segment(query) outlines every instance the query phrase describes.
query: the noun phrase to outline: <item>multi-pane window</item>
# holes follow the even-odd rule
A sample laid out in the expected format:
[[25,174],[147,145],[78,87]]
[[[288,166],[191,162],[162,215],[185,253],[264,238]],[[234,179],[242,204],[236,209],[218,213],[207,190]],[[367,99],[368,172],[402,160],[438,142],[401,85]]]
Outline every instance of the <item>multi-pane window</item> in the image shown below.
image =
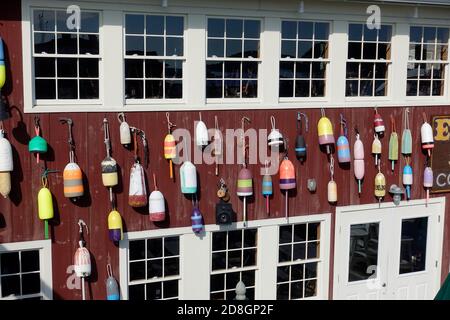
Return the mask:
[[260,43],[261,23],[259,20],[222,18],[208,18],[207,27],[207,49],[206,72],[206,98],[257,98],[258,94],[258,71],[260,60]]
[[70,16],[65,10],[34,9],[33,14],[32,34],[33,40],[34,85],[35,99],[40,100],[76,100],[99,99],[99,65],[100,61],[99,38],[99,13],[82,10],[79,28],[74,23],[72,27]]
[[277,299],[282,300],[310,298],[311,297],[317,296],[318,276],[318,267],[321,262],[320,251],[320,222],[306,223],[279,226],[279,254],[277,272]]
[[215,300],[232,300],[236,297],[235,289],[238,282],[242,281],[246,287],[246,295],[248,300],[254,300],[255,294],[255,272],[257,268],[257,229],[239,230],[216,232],[212,234],[211,272],[210,281],[210,299]]
[[24,250],[22,251],[10,251],[0,253],[0,288],[1,294],[0,299],[4,299],[41,300],[43,296],[41,284],[41,276],[40,255],[39,250]]
[[326,70],[328,62],[328,55],[329,23],[301,21],[282,21],[281,44],[280,76],[279,87],[279,94],[280,98],[325,97],[326,75]]
[[183,99],[183,73],[184,51],[184,17],[180,16],[145,15],[131,14],[125,14],[125,99]]
[[410,26],[410,36],[409,55],[407,75],[407,96],[440,96],[444,95],[445,79],[445,71],[448,61],[449,28],[426,27],[418,26]]
[[355,24],[351,23],[349,27],[348,35],[349,39],[348,46],[348,57],[346,69],[346,96],[352,97],[359,96],[385,96],[389,93],[387,91],[388,81],[388,72],[391,55],[391,46],[392,26],[386,25],[381,25],[380,28],[369,29],[366,24]]
[[179,293],[180,267],[180,261],[179,238],[177,235],[172,237],[154,238],[147,239],[133,240],[129,242],[128,261],[129,261],[128,288],[129,300],[165,300],[178,299]]

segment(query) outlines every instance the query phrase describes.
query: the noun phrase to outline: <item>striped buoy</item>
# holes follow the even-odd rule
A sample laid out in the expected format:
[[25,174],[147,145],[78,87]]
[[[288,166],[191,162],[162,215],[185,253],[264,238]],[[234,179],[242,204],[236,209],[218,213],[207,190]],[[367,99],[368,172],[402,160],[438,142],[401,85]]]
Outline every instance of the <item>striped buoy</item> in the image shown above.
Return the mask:
[[374,121],[374,129],[375,133],[381,135],[384,133],[385,129],[384,121],[383,120],[380,114],[378,113],[377,108],[375,108]]
[[184,194],[193,194],[197,192],[197,174],[196,167],[189,161],[185,161],[181,167],[180,168],[180,174],[181,192]]
[[395,162],[399,160],[398,159],[399,155],[398,156],[399,146],[398,135],[396,131],[395,119],[394,118],[392,114],[391,117],[391,129],[392,131],[390,136],[389,145],[389,153],[388,157],[391,162],[391,168],[393,172],[395,168]]
[[131,207],[142,207],[147,205],[147,198],[145,178],[144,170],[141,164],[137,163],[134,163],[130,171],[130,178],[129,193],[128,202]]
[[406,188],[406,193],[408,201],[411,197],[411,187],[413,183],[413,172],[412,167],[408,164],[404,166],[403,173],[403,178],[402,176],[403,184],[404,184]]
[[2,89],[6,81],[6,74],[5,59],[3,41],[1,37],[0,38],[0,90]]
[[364,155],[364,149],[362,141],[360,139],[359,133],[357,133],[356,136],[356,140],[354,144],[354,173],[355,177],[358,181],[358,192],[361,193],[362,189],[361,187],[362,181],[364,177],[365,172]]
[[195,234],[202,232],[203,228],[203,218],[201,213],[197,205],[193,208],[193,210],[191,215],[191,219],[192,229]]
[[165,220],[165,200],[163,194],[158,190],[156,182],[156,178],[155,174],[153,174],[154,186],[155,190],[150,194],[149,199],[149,217],[151,221],[161,221]]
[[265,174],[263,175],[262,186],[262,194],[266,199],[266,212],[268,215],[270,211],[269,202],[270,197],[273,193],[273,189],[272,178],[270,174],[268,172],[268,162],[266,159],[265,164]]
[[271,116],[271,126],[272,126],[270,134],[268,136],[268,145],[271,146],[280,146],[284,144],[284,138],[283,136],[275,126],[275,117],[273,116]]
[[304,136],[303,137],[302,126],[302,121],[301,123],[302,115],[305,119],[305,132],[308,132],[308,119],[306,115],[306,114],[299,112],[297,114],[297,134],[295,148],[296,155],[297,159],[301,161],[302,162],[306,160],[307,154],[307,147]]
[[338,162],[341,163],[347,163],[351,161],[350,152],[349,142],[347,136],[347,130],[346,121],[341,113],[340,135],[336,143],[337,147]]
[[91,275],[91,263],[90,254],[86,247],[79,247],[76,251],[74,258],[74,267],[77,277],[87,277]]
[[70,162],[65,166],[63,173],[64,196],[68,198],[80,197],[83,195],[84,191],[82,172],[79,166],[75,162]]
[[0,194],[5,198],[7,198],[11,190],[11,176],[10,172],[13,171],[13,162],[12,149],[11,145],[8,140],[4,136],[4,131],[0,129]]
[[372,145],[372,154],[374,155],[375,161],[375,166],[379,165],[378,164],[378,160],[381,156],[382,151],[382,147],[381,142],[378,137],[378,134],[374,134],[374,139]]
[[107,300],[120,300],[120,294],[118,284],[112,273],[112,268],[110,264],[107,264],[107,271],[108,277],[106,280],[105,287],[106,285],[106,290]]
[[108,219],[109,239],[114,242],[119,242],[117,241],[123,240],[123,232],[122,219],[120,214],[117,210],[113,209],[110,213],[109,212]]
[[112,157],[107,156],[102,162],[101,164],[102,178],[102,182],[105,187],[112,187],[117,185],[118,184],[118,180],[117,163]]
[[325,116],[325,112],[322,108],[322,116],[319,121],[318,124],[318,131],[319,143],[320,145],[325,147],[326,149],[327,154],[331,153],[331,149],[330,148],[335,142],[334,134],[333,133],[333,128],[330,119]]
[[295,168],[291,161],[287,158],[286,158],[281,162],[279,171],[280,173],[280,189],[283,190],[287,190],[294,189],[296,186]]

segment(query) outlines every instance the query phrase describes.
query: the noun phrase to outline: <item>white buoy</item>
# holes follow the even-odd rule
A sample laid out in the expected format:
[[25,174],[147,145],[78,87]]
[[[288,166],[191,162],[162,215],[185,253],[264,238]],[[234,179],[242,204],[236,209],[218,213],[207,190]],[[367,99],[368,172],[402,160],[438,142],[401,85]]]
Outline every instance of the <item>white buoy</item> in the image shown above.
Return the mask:
[[11,190],[11,176],[10,172],[13,171],[13,162],[12,149],[11,145],[8,140],[4,136],[4,131],[0,129],[0,194],[5,198],[7,198]]
[[125,117],[124,113],[119,113],[118,115],[118,119],[120,123],[120,141],[122,145],[129,145],[131,142],[131,135],[130,128],[129,124],[125,121]]
[[208,135],[208,131],[206,125],[202,120],[201,115],[201,113],[199,113],[200,120],[197,122],[195,134],[196,138],[196,144],[198,147],[202,147],[208,145],[208,140],[209,142]]

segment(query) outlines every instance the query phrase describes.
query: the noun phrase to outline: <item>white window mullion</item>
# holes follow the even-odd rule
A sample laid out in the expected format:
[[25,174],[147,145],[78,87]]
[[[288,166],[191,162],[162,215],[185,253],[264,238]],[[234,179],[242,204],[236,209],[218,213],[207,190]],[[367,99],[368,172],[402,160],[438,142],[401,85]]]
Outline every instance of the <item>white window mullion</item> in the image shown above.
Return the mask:
[[400,23],[395,25],[395,31],[392,37],[391,57],[390,59],[392,62],[389,71],[388,78],[389,90],[388,94],[392,97],[394,103],[400,103],[406,99],[407,77],[407,70],[409,54],[409,25],[407,24]]
[[326,95],[333,104],[338,104],[345,103],[346,67],[348,44],[348,22],[346,21],[335,20],[332,25],[332,30],[329,37],[329,57],[330,61],[329,68],[329,73],[327,76]]
[[257,262],[258,268],[255,281],[255,300],[276,300],[277,280],[278,249],[278,225],[261,227],[258,230],[258,239]]
[[279,87],[279,60],[281,49],[281,19],[277,18],[265,18],[261,35],[261,47],[260,54],[261,62],[258,77],[258,95],[261,100],[261,103],[265,105],[278,105]]

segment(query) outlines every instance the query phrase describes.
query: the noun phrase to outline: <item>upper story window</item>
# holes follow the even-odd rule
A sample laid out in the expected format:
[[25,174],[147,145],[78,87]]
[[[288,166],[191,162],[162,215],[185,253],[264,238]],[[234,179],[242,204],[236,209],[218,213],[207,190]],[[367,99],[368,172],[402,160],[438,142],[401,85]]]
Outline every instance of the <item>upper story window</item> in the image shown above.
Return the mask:
[[279,94],[280,98],[295,98],[318,97],[324,97],[326,89],[326,72],[328,61],[328,55],[329,23],[300,21],[282,21],[281,42],[280,77],[279,86]]
[[258,20],[226,18],[208,18],[207,25],[207,49],[206,72],[206,98],[235,98],[239,99],[244,98],[258,98],[258,72],[260,61],[260,44],[261,22]]
[[69,15],[63,10],[35,9],[33,13],[33,21],[32,26],[35,96],[35,100],[49,100],[58,101],[99,99],[99,64],[101,59],[99,45],[100,37],[99,30],[100,18],[98,12],[81,11],[80,29],[69,29],[67,22]]
[[409,55],[407,75],[408,75],[406,96],[444,96],[446,72],[445,70],[448,63],[448,54],[449,28],[426,27],[418,26],[410,26],[410,36]]
[[184,17],[180,16],[145,15],[131,14],[125,14],[125,99],[183,99],[183,73],[184,51]]
[[361,96],[367,97],[382,96],[387,96],[388,78],[388,72],[391,56],[391,46],[392,26],[386,25],[381,25],[380,29],[369,29],[366,24],[355,24],[351,23],[349,27],[348,35],[349,39],[348,46],[348,57],[346,71],[346,96],[350,97]]

